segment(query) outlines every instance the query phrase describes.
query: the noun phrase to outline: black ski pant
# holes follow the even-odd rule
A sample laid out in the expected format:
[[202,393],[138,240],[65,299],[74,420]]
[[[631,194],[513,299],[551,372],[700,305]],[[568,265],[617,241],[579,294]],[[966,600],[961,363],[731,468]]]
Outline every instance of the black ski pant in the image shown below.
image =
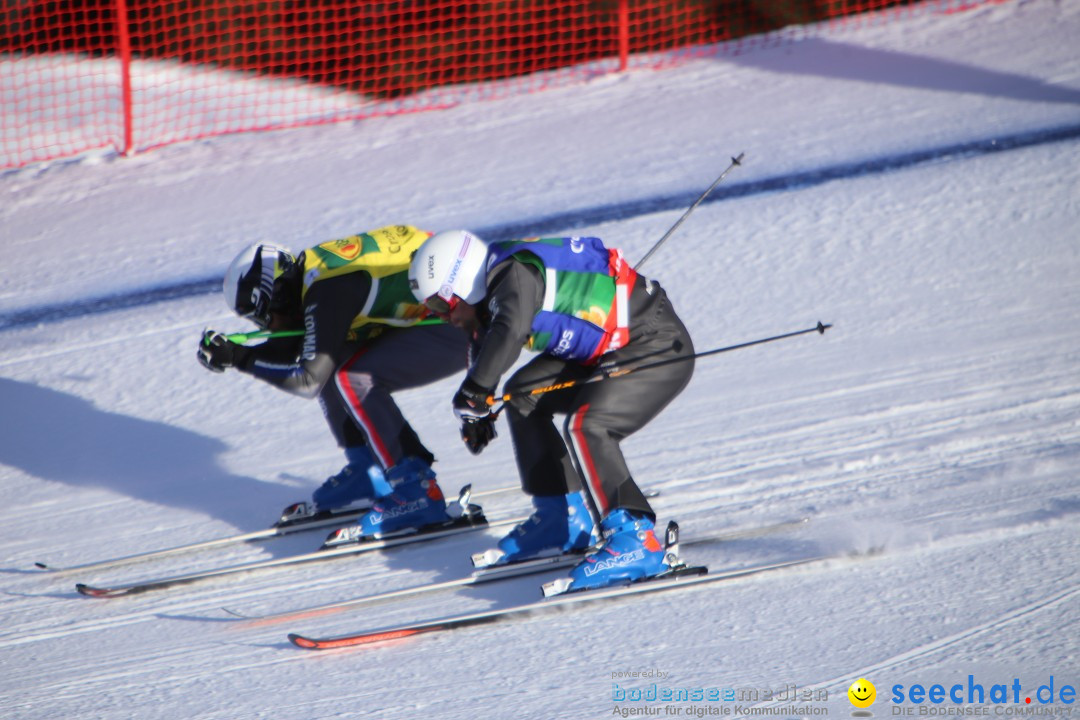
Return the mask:
[[464,371],[467,364],[467,335],[446,323],[406,328],[388,328],[372,339],[346,346],[333,377],[323,388],[319,398],[328,423],[340,447],[368,446],[375,458],[385,470],[406,457],[417,457],[431,464],[434,458],[405,418],[392,396],[394,392],[423,386]]
[[[635,314],[628,345],[603,357],[599,367],[627,369],[675,358],[687,359],[565,389],[518,397],[508,402],[507,415],[523,489],[530,496],[552,496],[576,492],[584,487],[600,520],[617,508],[646,514],[655,521],[655,513],[633,478],[619,446],[622,440],[646,425],[684,389],[692,376],[694,350],[691,338],[662,290],[653,282],[654,297],[646,298],[644,313]],[[506,391],[512,393],[569,381],[581,381],[600,371],[596,368],[542,354],[516,372],[506,384]],[[553,421],[556,414],[565,416],[561,436]]]

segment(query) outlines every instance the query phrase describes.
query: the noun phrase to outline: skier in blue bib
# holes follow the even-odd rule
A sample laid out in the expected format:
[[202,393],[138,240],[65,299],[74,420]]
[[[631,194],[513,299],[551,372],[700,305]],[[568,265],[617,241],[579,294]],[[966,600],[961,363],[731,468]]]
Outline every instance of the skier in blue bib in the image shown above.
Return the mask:
[[[535,513],[501,540],[489,560],[506,564],[553,553],[586,552],[603,543],[572,570],[570,590],[587,589],[659,575],[668,569],[665,547],[655,534],[655,513],[631,475],[619,446],[623,439],[643,427],[687,386],[693,371],[694,344],[660,284],[637,274],[621,255],[593,237],[532,238],[489,244],[467,231],[448,231],[429,238],[413,256],[409,276],[414,295],[431,311],[467,333],[472,343],[467,376],[452,401],[468,449],[477,454],[495,437],[492,403],[501,378],[515,363],[523,347],[540,354],[512,375],[504,385],[505,407],[523,489],[532,499]],[[642,364],[685,359],[598,382],[580,383],[605,366],[629,370]],[[571,382],[573,387],[530,394],[529,390]],[[553,416],[564,416],[561,435]]]

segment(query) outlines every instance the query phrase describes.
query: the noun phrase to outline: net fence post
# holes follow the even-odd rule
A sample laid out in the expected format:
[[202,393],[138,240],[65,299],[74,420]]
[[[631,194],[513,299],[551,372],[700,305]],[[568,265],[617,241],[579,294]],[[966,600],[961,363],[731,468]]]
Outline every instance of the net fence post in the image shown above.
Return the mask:
[[133,140],[133,118],[131,72],[131,47],[128,11],[126,0],[115,0],[115,9],[118,43],[118,52],[121,70],[121,97],[123,132],[122,151],[124,156],[130,156],[134,153]]
[[629,0],[619,0],[618,5],[618,40],[619,72],[623,72],[627,70],[628,66],[628,59],[630,44],[629,9]]

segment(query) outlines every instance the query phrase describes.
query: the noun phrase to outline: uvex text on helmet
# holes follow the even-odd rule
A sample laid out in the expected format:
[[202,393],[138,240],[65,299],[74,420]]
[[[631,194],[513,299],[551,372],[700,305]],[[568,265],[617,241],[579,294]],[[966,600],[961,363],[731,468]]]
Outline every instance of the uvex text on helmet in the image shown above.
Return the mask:
[[482,239],[465,230],[442,231],[431,237],[417,250],[410,265],[409,274],[410,286],[418,301],[422,302],[435,295],[447,300],[455,295],[471,305],[480,302],[486,293],[485,276],[488,246]]

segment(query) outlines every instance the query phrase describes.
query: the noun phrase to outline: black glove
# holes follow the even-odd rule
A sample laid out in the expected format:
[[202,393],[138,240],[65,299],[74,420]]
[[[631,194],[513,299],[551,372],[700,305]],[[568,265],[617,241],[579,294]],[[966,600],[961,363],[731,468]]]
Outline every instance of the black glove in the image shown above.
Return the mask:
[[495,423],[496,415],[490,415],[480,418],[462,419],[461,434],[467,448],[472,454],[477,455],[496,437]]
[[455,415],[462,421],[461,430],[462,438],[471,454],[479,454],[497,435],[494,424],[495,416],[491,414],[491,406],[486,402],[491,392],[466,378],[453,399],[452,404]]
[[207,329],[200,340],[197,352],[197,358],[202,365],[213,372],[223,372],[227,368],[234,367],[238,360],[239,351],[245,349],[242,345],[229,341],[225,335],[219,332]]
[[458,419],[463,421],[472,420],[488,417],[491,412],[491,407],[486,400],[491,396],[491,391],[481,387],[470,379],[466,378],[452,400],[453,410]]

